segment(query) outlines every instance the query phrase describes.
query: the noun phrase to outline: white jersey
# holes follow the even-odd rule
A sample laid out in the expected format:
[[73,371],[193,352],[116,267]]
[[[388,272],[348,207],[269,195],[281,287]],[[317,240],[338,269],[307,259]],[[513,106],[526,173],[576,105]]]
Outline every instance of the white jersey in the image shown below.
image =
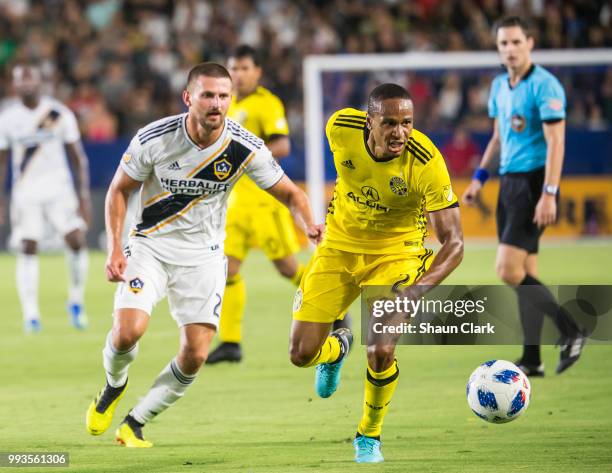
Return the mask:
[[223,131],[215,143],[202,150],[189,136],[186,129],[187,113],[157,120],[138,131],[121,160],[121,167],[131,178],[143,182],[140,192],[139,206],[130,237],[138,239],[138,243],[147,245],[160,260],[171,264],[189,266],[205,263],[209,251],[215,251],[222,247],[225,237],[225,223],[228,195],[235,183],[245,172],[262,189],[270,188],[280,180],[284,173],[263,141],[232,120],[226,118]]
[[64,145],[76,142],[81,138],[75,116],[64,104],[50,97],[41,97],[37,108],[31,109],[18,100],[4,108],[0,114],[0,150],[11,149],[13,177],[13,197],[27,194],[30,201],[44,202],[65,194],[66,190],[74,188],[66,156]]

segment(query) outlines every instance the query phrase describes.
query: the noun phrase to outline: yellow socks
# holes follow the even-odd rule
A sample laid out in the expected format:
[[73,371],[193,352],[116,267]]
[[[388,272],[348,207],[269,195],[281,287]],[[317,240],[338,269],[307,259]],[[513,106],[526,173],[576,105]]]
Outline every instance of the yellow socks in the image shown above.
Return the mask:
[[240,343],[242,332],[242,321],[246,299],[246,287],[243,278],[238,274],[227,279],[220,320],[219,333],[221,342],[229,342]]
[[310,367],[318,364],[325,363],[332,363],[335,361],[337,361],[340,356],[341,352],[341,347],[340,342],[338,338],[334,336],[328,336],[323,345],[315,357],[307,364],[302,367]]
[[399,371],[396,359],[391,366],[383,372],[377,373],[372,370],[368,365],[366,376],[363,414],[358,427],[358,433],[365,436],[372,437],[380,436],[382,424],[398,382]]
[[299,287],[302,278],[305,270],[305,266],[301,263],[299,263],[296,272],[292,278],[291,277],[291,281],[295,286]]

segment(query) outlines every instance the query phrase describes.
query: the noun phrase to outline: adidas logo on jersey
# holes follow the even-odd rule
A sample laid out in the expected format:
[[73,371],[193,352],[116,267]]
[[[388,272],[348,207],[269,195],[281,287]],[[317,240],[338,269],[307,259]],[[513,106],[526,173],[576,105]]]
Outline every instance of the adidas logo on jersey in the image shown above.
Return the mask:
[[169,168],[167,169],[172,170],[180,170],[181,168],[178,162],[179,161],[175,161],[167,167]]
[[355,169],[355,167],[352,162],[351,160],[345,160],[347,161],[342,161],[341,164],[342,165],[350,169]]

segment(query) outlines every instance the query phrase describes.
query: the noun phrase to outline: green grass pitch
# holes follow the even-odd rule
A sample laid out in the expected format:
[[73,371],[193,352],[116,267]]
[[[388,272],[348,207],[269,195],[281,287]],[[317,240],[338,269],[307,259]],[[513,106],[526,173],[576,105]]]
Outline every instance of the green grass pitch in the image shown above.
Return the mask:
[[[144,394],[161,368],[173,357],[178,346],[178,331],[163,302],[154,313],[138,357],[130,371],[130,388],[119,406],[113,427],[101,437],[92,437],[85,432],[84,415],[88,404],[104,381],[101,352],[105,334],[110,327],[113,285],[105,281],[103,271],[104,255],[93,252],[87,294],[91,328],[80,334],[70,327],[64,310],[66,273],[62,255],[42,256],[40,294],[44,332],[31,337],[22,334],[20,310],[14,285],[14,257],[0,255],[0,298],[2,305],[0,323],[0,363],[2,370],[0,389],[0,451],[61,451],[70,453],[70,472],[323,472],[490,472],[494,471],[597,472],[612,470],[612,346],[587,346],[580,363],[560,377],[553,374],[558,352],[552,347],[543,348],[549,377],[532,380],[533,396],[528,411],[517,421],[503,425],[489,425],[473,416],[465,401],[465,382],[478,363],[493,358],[515,359],[520,349],[512,346],[446,347],[398,347],[401,377],[383,429],[384,464],[372,466],[355,465],[351,442],[360,416],[365,365],[364,347],[357,345],[344,367],[342,383],[337,393],[328,400],[318,399],[313,390],[313,369],[298,369],[289,364],[287,354],[293,287],[277,275],[259,251],[252,253],[244,267],[248,296],[244,333],[245,360],[241,365],[205,367],[183,399],[146,427],[145,434],[156,446],[147,450],[126,449],[114,444],[114,428],[132,405]],[[545,246],[541,254],[541,278],[549,284],[612,283],[612,242],[575,245]],[[496,283],[493,248],[468,247],[464,261],[448,283]]]

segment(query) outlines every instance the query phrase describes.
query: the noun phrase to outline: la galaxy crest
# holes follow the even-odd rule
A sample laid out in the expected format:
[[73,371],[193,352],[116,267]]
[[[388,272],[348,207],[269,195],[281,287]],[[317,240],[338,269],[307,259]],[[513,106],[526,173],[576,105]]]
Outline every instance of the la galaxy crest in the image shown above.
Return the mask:
[[132,293],[137,294],[143,289],[144,285],[144,283],[140,278],[136,277],[136,278],[130,280],[129,283],[129,288]]
[[228,178],[231,172],[232,168],[232,164],[224,157],[214,163],[213,170],[214,173],[217,178],[222,181]]

